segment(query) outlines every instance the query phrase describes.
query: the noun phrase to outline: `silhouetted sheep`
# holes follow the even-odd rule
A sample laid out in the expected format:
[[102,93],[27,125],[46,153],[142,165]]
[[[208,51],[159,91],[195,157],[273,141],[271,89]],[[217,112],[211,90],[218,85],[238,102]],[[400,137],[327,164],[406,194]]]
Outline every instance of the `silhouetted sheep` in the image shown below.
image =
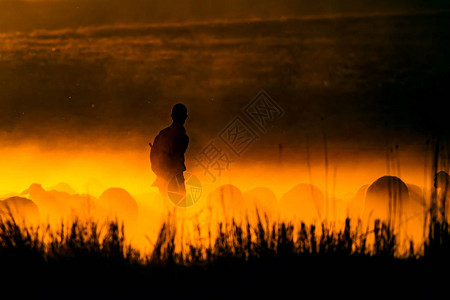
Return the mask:
[[138,206],[134,198],[125,190],[121,188],[109,188],[102,193],[98,200],[99,205],[101,205],[107,212],[111,216],[117,217],[126,221],[136,221],[138,214]]
[[408,190],[410,199],[412,203],[415,203],[423,208],[424,204],[425,206],[426,204],[424,201],[424,194],[422,188],[416,185],[407,183]]
[[323,194],[319,188],[310,184],[298,184],[281,197],[279,207],[281,216],[290,219],[299,219],[307,223],[309,223],[315,220],[320,220],[322,217],[322,213],[324,202]]
[[366,192],[369,186],[369,184],[365,184],[359,188],[355,195],[349,202],[347,206],[347,211],[348,217],[353,218],[351,219],[357,218],[355,219],[361,218],[364,210],[364,207]]
[[41,212],[41,216],[54,221],[60,221],[62,217],[73,216],[77,216],[82,218],[94,216],[98,213],[98,210],[93,197],[89,195],[80,195],[78,194],[72,195],[66,192],[51,190],[47,191],[39,184],[34,183],[26,190],[21,193],[22,195],[29,194],[31,200],[35,201]]
[[0,216],[5,219],[7,219],[11,216],[14,218],[16,222],[24,222],[28,225],[37,223],[39,220],[39,210],[36,204],[32,200],[22,197],[14,196],[1,201],[0,202]]
[[243,197],[248,209],[252,214],[258,210],[260,217],[264,217],[264,214],[267,214],[268,216],[272,216],[276,215],[278,209],[277,204],[277,199],[273,191],[268,188],[264,187],[258,187],[243,193]]
[[75,190],[68,184],[63,182],[61,182],[47,189],[51,191],[52,190],[60,192],[64,192],[68,194],[73,195],[77,194]]
[[218,220],[222,220],[224,218],[234,218],[240,220],[245,216],[246,211],[246,207],[243,195],[239,188],[230,184],[226,184],[228,185],[223,185],[210,192],[207,198],[207,206],[211,209],[212,213]]
[[68,207],[68,199],[70,195],[60,192],[49,192],[44,189],[41,184],[33,183],[30,187],[21,193],[21,195],[27,195],[28,193],[30,199],[38,206],[40,211],[43,218],[48,218],[55,221],[59,221],[66,214]]
[[367,190],[365,199],[364,214],[365,218],[371,215],[373,219],[380,219],[387,220],[389,217],[398,219],[402,216],[406,216],[407,206],[410,205],[410,199],[407,185],[399,178],[394,176],[384,176],[379,178],[371,184]]

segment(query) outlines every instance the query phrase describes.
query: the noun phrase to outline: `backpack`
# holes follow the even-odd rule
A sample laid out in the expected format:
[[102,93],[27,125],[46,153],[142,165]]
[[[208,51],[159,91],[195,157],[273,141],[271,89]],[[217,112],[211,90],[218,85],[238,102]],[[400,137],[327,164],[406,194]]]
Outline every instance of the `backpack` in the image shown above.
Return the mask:
[[162,175],[161,164],[161,153],[159,143],[159,136],[158,134],[155,138],[153,145],[150,142],[149,144],[151,148],[150,151],[150,158],[151,168],[154,173],[159,177]]
[[171,159],[169,154],[166,148],[167,148],[164,144],[164,138],[161,133],[156,136],[153,144],[151,147],[150,155],[151,169],[158,177],[168,180],[167,176],[169,176],[168,171],[169,167],[171,163]]

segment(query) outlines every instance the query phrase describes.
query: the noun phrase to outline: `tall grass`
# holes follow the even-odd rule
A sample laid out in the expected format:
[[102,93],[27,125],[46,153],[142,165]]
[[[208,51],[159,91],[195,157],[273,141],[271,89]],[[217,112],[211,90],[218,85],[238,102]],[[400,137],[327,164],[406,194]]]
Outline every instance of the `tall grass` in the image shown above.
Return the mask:
[[[323,293],[334,295],[339,290],[370,292],[381,297],[390,289],[396,289],[399,296],[417,296],[421,291],[426,297],[440,294],[444,289],[447,278],[444,274],[450,266],[450,232],[445,197],[439,197],[436,191],[432,195],[424,225],[426,232],[423,241],[408,241],[406,247],[400,239],[393,222],[377,220],[368,225],[359,220],[346,219],[343,224],[327,222],[312,224],[272,221],[268,216],[257,214],[256,221],[239,221],[232,219],[208,228],[218,228],[213,232],[197,224],[180,226],[174,215],[169,215],[161,227],[157,238],[151,250],[144,253],[135,248],[126,239],[124,225],[113,219],[101,224],[92,220],[77,220],[54,227],[46,226],[32,227],[17,223],[12,214],[0,217],[0,276],[9,280],[20,278],[25,284],[33,284],[45,293],[60,289],[84,290],[87,285],[101,296],[115,297],[121,292],[168,296],[193,296],[203,298],[217,298],[272,295],[279,298],[281,291],[303,293],[291,288],[300,285],[305,289],[317,288]],[[433,173],[439,168],[438,161],[433,161]],[[197,295],[199,285],[203,294]]]
[[70,224],[61,224],[58,228],[42,227],[29,227],[16,223],[14,218],[0,219],[0,262],[15,262],[34,259],[38,262],[54,262],[74,260],[120,261],[124,263],[137,264],[154,263],[160,265],[168,263],[184,264],[188,265],[211,262],[218,259],[231,258],[246,261],[269,257],[312,256],[379,256],[395,258],[436,256],[443,257],[450,256],[450,231],[447,219],[434,218],[430,209],[431,221],[429,221],[427,238],[422,244],[410,242],[406,252],[399,251],[401,244],[392,226],[387,222],[375,220],[372,226],[363,228],[361,220],[354,224],[348,217],[341,228],[333,223],[323,223],[319,225],[301,223],[295,224],[288,222],[270,222],[268,218],[259,216],[254,224],[248,221],[239,223],[234,220],[226,223],[219,223],[215,233],[207,232],[208,240],[201,240],[202,231],[198,224],[194,229],[195,237],[183,245],[177,245],[177,227],[173,218],[169,218],[162,225],[152,250],[148,253],[142,253],[126,241],[124,225],[115,220],[100,225],[93,221],[83,221],[75,220]]
[[[181,245],[174,218],[170,217],[162,226],[152,250],[147,253],[141,253],[126,241],[124,226],[113,220],[100,226],[97,222],[75,220],[70,224],[62,224],[55,229],[49,227],[37,228],[28,227],[18,224],[12,219],[0,219],[0,281],[10,286],[13,279],[20,278],[20,282],[30,287],[33,295],[64,294],[68,291],[97,296],[113,298],[132,295],[162,297],[235,298],[288,296],[293,286],[300,286],[299,295],[306,291],[315,292],[324,288],[322,295],[334,295],[343,289],[357,293],[365,293],[374,286],[373,295],[381,296],[389,290],[415,295],[417,289],[425,293],[431,286],[440,294],[445,285],[438,269],[445,269],[450,266],[450,232],[447,220],[434,219],[429,223],[427,239],[421,244],[411,243],[407,251],[400,251],[400,242],[391,225],[376,219],[372,226],[363,228],[361,221],[353,222],[347,218],[342,227],[332,223],[323,223],[319,225],[300,223],[270,222],[268,218],[258,216],[257,223],[231,221],[219,224],[215,233],[207,232],[208,239],[203,239],[200,225],[195,227],[193,240]],[[421,283],[411,287],[414,280]],[[380,277],[385,279],[381,286]]]

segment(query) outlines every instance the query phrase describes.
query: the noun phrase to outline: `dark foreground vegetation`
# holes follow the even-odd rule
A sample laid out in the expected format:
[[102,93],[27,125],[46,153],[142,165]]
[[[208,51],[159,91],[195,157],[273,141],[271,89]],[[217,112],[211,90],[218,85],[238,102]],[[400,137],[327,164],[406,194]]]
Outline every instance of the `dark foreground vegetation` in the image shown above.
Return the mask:
[[428,234],[422,245],[412,244],[403,253],[400,248],[400,242],[388,223],[377,222],[369,229],[353,223],[348,219],[343,227],[339,229],[324,225],[315,227],[302,224],[270,223],[262,217],[255,225],[230,223],[220,225],[216,237],[202,243],[198,238],[185,247],[177,247],[175,226],[169,220],[162,227],[152,253],[143,254],[127,244],[122,227],[113,221],[101,229],[95,222],[75,222],[54,231],[50,228],[24,228],[10,218],[0,221],[0,266],[3,291],[19,296],[43,296],[47,298],[128,298],[141,297],[164,298],[189,297],[214,299],[219,298],[269,298],[290,297],[301,298],[335,296],[350,298],[436,297],[447,292],[448,273],[450,265],[450,233],[446,216],[431,212],[428,224]]

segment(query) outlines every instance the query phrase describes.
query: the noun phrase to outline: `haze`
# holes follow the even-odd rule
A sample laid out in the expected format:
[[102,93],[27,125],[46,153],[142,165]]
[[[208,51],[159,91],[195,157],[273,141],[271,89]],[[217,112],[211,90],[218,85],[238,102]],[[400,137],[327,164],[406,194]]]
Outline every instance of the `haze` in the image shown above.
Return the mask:
[[[400,176],[407,182],[429,188],[432,143],[439,137],[448,156],[448,76],[450,61],[449,5],[443,1],[279,1],[227,1],[206,4],[202,1],[22,1],[0,0],[0,162],[2,166],[0,189],[2,193],[20,193],[33,183],[39,183],[48,188],[60,182],[67,182],[79,193],[88,193],[97,197],[108,187],[126,188],[141,204],[154,198],[153,174],[150,170],[148,145],[160,130],[170,124],[170,111],[173,104],[181,102],[187,105],[189,117],[186,126],[191,141],[186,156],[188,170],[201,178],[206,194],[221,185],[231,183],[245,191],[260,186],[269,187],[279,198],[298,183],[314,183],[331,198],[340,198],[340,215],[345,217],[345,207],[358,188],[386,174]],[[262,89],[285,111],[281,117],[270,121],[264,129],[251,125],[258,137],[214,182],[195,163],[195,159],[210,142],[218,140],[221,132]]]

